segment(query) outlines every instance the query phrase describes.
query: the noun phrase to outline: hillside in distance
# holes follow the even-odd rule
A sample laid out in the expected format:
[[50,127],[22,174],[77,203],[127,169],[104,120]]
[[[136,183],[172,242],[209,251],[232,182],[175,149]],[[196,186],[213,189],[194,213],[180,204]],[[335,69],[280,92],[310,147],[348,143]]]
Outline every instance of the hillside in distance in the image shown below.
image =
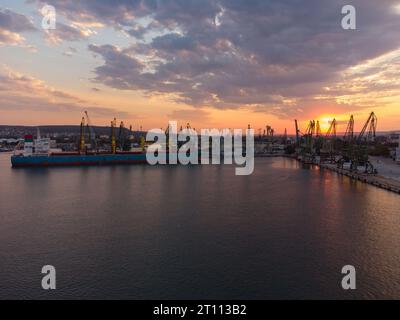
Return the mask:
[[[0,137],[20,138],[27,134],[36,135],[38,127],[42,136],[47,136],[59,135],[74,136],[80,134],[80,125],[54,125],[32,126],[10,125],[0,125]],[[96,135],[110,135],[111,131],[111,127],[99,126],[93,126]],[[118,133],[119,127],[116,128],[116,133]],[[125,128],[126,132],[130,129]]]

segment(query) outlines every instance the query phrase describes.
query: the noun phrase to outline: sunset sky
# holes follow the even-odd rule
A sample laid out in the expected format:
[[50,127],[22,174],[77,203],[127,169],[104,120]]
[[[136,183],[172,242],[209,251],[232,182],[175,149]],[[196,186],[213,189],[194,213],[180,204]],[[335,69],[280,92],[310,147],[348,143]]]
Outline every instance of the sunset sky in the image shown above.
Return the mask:
[[[310,119],[320,120],[324,131],[329,127],[329,121],[335,116],[340,126],[339,131],[344,131],[350,114],[355,114],[356,130],[361,127],[370,112],[374,110],[379,119],[378,131],[400,130],[400,0],[170,0],[93,1],[35,0],[23,1],[1,0],[0,8],[0,124],[40,125],[45,124],[79,124],[83,111],[88,110],[95,125],[107,125],[114,116],[135,128],[147,129],[166,126],[168,120],[176,120],[183,124],[189,121],[194,128],[245,128],[249,123],[255,130],[271,124],[279,134],[287,127],[289,133],[294,133],[294,119],[298,118],[303,129]],[[341,25],[341,7],[351,3],[357,10],[357,30],[344,30]],[[56,30],[43,30],[41,9],[46,3],[56,7]]]

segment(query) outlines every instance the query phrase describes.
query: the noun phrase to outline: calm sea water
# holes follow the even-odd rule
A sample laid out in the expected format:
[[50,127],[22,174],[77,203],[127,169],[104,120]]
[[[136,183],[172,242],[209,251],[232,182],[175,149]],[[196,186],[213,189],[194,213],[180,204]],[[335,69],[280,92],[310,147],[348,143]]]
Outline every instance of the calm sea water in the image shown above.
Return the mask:
[[[10,169],[9,154],[0,154],[0,298],[45,298],[202,299],[333,298],[400,298],[400,196],[371,186],[355,182],[330,172],[301,168],[297,162],[289,159],[256,159],[254,175],[235,177],[233,166],[135,166],[33,169]],[[46,264],[55,265],[57,272],[57,290],[49,292],[41,289],[41,267]],[[341,267],[348,264],[355,265],[357,272],[357,291],[341,290]]]

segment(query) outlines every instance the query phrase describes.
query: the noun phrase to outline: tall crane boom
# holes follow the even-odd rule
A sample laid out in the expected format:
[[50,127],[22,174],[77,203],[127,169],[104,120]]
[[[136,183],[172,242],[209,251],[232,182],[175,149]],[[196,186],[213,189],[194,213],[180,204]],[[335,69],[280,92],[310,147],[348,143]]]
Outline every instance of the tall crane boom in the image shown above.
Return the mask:
[[111,151],[114,155],[116,152],[116,140],[115,131],[116,123],[116,119],[115,117],[113,121],[111,121]]
[[362,143],[364,141],[369,142],[367,141],[371,141],[375,138],[376,134],[377,122],[377,118],[374,112],[371,112],[371,113],[367,121],[364,125],[357,140],[358,143]]
[[319,137],[321,136],[321,130],[320,123],[317,119],[316,126],[316,136]]
[[97,146],[96,133],[92,125],[90,118],[88,114],[88,111],[86,111],[84,112],[86,117],[88,130],[89,130],[89,138],[90,142],[93,142],[94,150],[98,151],[96,150],[98,149]]
[[296,144],[299,145],[300,143],[300,131],[298,126],[298,122],[299,121],[295,120],[295,124],[296,136]]
[[121,121],[119,129],[118,138],[120,150],[124,150],[125,146],[125,126],[123,121]]
[[344,141],[351,142],[353,140],[354,136],[354,119],[353,115],[351,115],[344,137]]
[[337,122],[335,118],[332,121],[330,126],[326,134],[326,137],[332,137],[336,138],[337,130]]
[[80,138],[79,147],[79,151],[82,152],[85,150],[85,119],[86,118],[82,117],[80,128]]
[[316,124],[314,120],[310,120],[310,121],[306,130],[306,135],[309,135],[311,138],[315,133]]

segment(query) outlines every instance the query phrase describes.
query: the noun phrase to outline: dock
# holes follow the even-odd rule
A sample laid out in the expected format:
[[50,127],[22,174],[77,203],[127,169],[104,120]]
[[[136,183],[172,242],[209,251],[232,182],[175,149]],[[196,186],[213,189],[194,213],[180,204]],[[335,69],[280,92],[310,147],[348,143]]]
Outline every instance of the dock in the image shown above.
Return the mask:
[[337,173],[348,177],[354,180],[360,181],[392,192],[400,194],[400,180],[398,180],[391,178],[379,175],[366,174],[358,172],[353,172],[349,170],[337,168],[336,164],[319,164],[320,168],[332,171]]

